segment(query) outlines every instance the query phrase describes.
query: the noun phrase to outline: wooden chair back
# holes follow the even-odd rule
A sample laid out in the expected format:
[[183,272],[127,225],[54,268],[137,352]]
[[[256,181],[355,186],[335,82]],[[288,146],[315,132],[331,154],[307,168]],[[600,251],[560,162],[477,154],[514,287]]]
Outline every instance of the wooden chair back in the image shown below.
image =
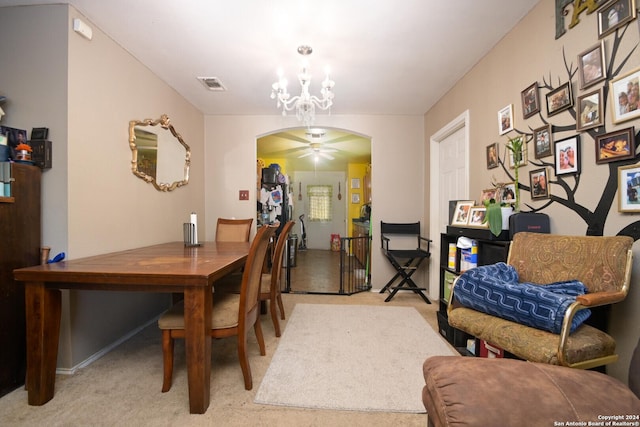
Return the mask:
[[217,222],[215,240],[218,242],[248,242],[253,221],[253,218],[243,219],[233,219],[219,218]]

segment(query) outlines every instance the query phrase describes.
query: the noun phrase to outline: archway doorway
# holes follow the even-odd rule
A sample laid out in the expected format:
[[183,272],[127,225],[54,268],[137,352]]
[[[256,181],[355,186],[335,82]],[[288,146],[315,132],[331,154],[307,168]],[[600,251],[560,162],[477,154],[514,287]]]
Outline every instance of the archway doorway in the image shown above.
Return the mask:
[[[296,221],[292,233],[296,235],[298,248],[303,249],[296,254],[295,267],[291,267],[289,292],[324,293],[340,293],[340,254],[332,250],[332,236],[351,237],[353,233],[352,219],[359,216],[362,205],[370,201],[370,190],[364,199],[364,176],[371,171],[371,138],[348,130],[333,128],[311,128],[299,127],[278,130],[257,138],[257,169],[277,164],[287,178],[290,207],[290,218]],[[310,193],[314,189],[324,189],[329,193],[327,218],[318,218],[318,214],[310,215]],[[353,188],[352,181],[359,184],[358,188]]]

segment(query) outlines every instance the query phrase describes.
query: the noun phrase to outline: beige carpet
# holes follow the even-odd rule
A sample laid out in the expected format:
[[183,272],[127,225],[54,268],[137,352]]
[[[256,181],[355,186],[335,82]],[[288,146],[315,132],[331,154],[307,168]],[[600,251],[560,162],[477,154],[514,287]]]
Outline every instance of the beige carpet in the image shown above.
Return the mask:
[[421,391],[424,384],[422,373],[422,364],[427,357],[437,355],[455,355],[439,334],[434,332],[414,307],[374,306],[357,305],[341,306],[326,304],[300,304],[296,305],[270,365],[263,379],[255,399],[256,403],[310,408],[347,410],[425,413],[421,398]]
[[[0,426],[58,426],[73,427],[96,426],[243,426],[316,426],[383,427],[395,425],[426,426],[426,415],[409,413],[323,410],[255,404],[254,399],[281,339],[275,337],[273,326],[268,315],[263,315],[262,320],[268,356],[260,356],[253,334],[249,335],[249,349],[254,388],[250,392],[244,389],[242,375],[238,361],[234,339],[216,340],[213,344],[211,384],[211,405],[204,415],[189,415],[184,348],[180,339],[177,343],[173,387],[168,393],[161,393],[162,369],[160,334],[155,323],[90,365],[71,376],[57,375],[55,397],[43,407],[28,406],[26,390],[20,388],[0,399]],[[413,306],[433,329],[437,331],[436,304],[428,305],[411,293],[398,294],[389,304],[384,302],[385,295],[369,292],[350,296],[309,295],[283,294],[287,318],[281,325],[286,333],[290,316],[296,304],[311,303],[346,305],[376,305],[388,307]]]

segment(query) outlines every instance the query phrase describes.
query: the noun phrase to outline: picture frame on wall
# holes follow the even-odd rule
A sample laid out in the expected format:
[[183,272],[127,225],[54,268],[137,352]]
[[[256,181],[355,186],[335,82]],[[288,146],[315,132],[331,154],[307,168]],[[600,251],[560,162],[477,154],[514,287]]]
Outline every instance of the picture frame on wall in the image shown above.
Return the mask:
[[632,165],[618,167],[618,196],[619,204],[618,208],[619,212],[632,212],[636,213],[640,212],[640,165],[636,164]]
[[538,87],[537,82],[535,82],[521,92],[522,106],[523,114],[523,118],[526,119],[532,117],[540,111],[540,104]]
[[582,131],[604,125],[602,94],[602,89],[600,88],[577,98],[577,109],[576,107],[577,117],[576,128],[578,131]]
[[612,0],[601,8],[598,12],[598,35],[600,39],[620,28],[636,18],[636,0]]
[[469,219],[470,208],[474,206],[475,202],[473,201],[466,201],[462,200],[457,202],[454,213],[451,223],[452,226],[467,226]]
[[596,149],[596,163],[600,164],[629,159],[634,157],[636,149],[635,144],[634,131],[634,127],[618,130],[603,135],[599,135],[596,139],[595,145]]
[[601,81],[605,80],[606,76],[606,70],[604,48],[604,42],[602,39],[599,43],[584,51],[578,55],[578,71],[580,84],[580,88],[583,89],[587,88]]
[[499,164],[498,155],[498,143],[494,142],[486,147],[486,155],[487,169],[497,168]]
[[488,222],[484,222],[486,214],[486,207],[474,206],[470,208],[469,217],[469,221],[467,225],[470,227],[483,228],[488,228],[489,225]]
[[552,137],[551,126],[552,125],[548,124],[539,128],[538,128],[533,131],[533,138],[535,146],[534,151],[534,158],[539,159],[553,155],[552,148]]
[[530,180],[531,186],[531,196],[532,200],[546,199],[550,198],[549,185],[548,175],[547,172],[547,167],[529,171]]
[[547,112],[548,116],[552,116],[561,112],[573,106],[573,97],[571,87],[571,82],[567,82],[546,94]]
[[580,138],[578,134],[555,142],[555,172],[556,176],[567,174],[580,174]]
[[514,129],[513,118],[513,106],[514,105],[510,104],[498,111],[498,123],[499,135],[503,135]]
[[[611,109],[613,116],[612,120],[615,124],[619,123],[640,117],[640,100],[637,95],[639,93],[640,81],[640,67],[609,81],[611,98]],[[634,102],[636,106],[635,109],[629,107]]]

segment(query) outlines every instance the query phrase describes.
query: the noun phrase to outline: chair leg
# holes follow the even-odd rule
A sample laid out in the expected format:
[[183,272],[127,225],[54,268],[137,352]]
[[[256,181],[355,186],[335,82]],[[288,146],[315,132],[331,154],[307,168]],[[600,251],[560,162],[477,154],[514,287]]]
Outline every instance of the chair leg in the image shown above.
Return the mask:
[[245,390],[252,390],[252,378],[246,346],[247,339],[246,332],[243,334],[238,334],[237,338],[238,340],[238,356],[242,371],[245,384]]
[[279,308],[282,320],[285,320],[285,312],[282,299],[281,294],[278,294],[277,297],[277,301]]
[[166,392],[170,390],[172,383],[173,360],[174,358],[174,341],[171,335],[171,330],[163,330],[162,333],[163,366],[164,376],[163,380],[162,393]]
[[266,355],[266,349],[263,332],[261,326],[260,319],[258,318],[255,323],[254,325],[254,329],[259,346],[261,355],[264,356]]
[[271,301],[270,300],[269,305],[272,321],[274,325],[275,333],[276,337],[280,337],[281,335],[280,325],[279,324],[277,312],[276,301]]

